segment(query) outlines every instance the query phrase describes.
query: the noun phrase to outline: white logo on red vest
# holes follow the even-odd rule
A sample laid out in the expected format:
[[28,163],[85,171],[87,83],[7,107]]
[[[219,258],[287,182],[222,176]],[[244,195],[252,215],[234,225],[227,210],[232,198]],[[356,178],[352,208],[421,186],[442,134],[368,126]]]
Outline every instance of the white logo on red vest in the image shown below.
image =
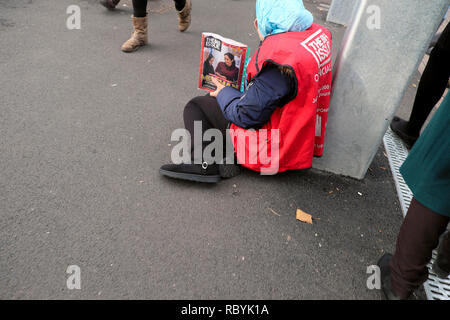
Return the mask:
[[328,36],[320,29],[300,44],[305,48],[305,49],[311,53],[317,62],[319,67],[320,68],[331,61],[331,51],[330,42]]
[[317,113],[316,118],[315,133],[315,137],[321,137],[322,135],[322,117],[318,114]]

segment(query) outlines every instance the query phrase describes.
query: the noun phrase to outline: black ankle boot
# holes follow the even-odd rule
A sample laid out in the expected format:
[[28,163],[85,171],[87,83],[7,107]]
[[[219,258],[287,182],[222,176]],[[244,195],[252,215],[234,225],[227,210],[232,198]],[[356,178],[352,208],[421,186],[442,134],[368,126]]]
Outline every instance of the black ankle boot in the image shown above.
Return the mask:
[[439,278],[446,279],[450,274],[450,252],[447,251],[450,246],[450,232],[447,232],[443,237],[441,243],[438,248],[438,254],[436,259],[432,266],[432,270]]
[[392,289],[391,280],[390,274],[391,274],[389,263],[392,258],[392,254],[386,254],[381,257],[377,263],[378,267],[379,265],[381,276],[380,274],[381,280],[381,288],[384,294],[386,300],[403,300],[403,299],[396,295]]
[[216,183],[221,180],[221,176],[219,170],[219,166],[216,164],[209,165],[205,162],[202,164],[169,164],[163,165],[160,169],[160,174],[173,178],[192,181],[208,183]]
[[418,138],[420,136],[414,136],[409,133],[407,129],[408,121],[406,121],[398,117],[394,117],[390,125],[390,127],[394,133],[396,133],[401,139],[404,142],[408,149],[411,149]]
[[234,154],[234,158],[232,159],[225,157],[222,164],[219,164],[219,171],[222,178],[231,178],[236,176],[240,174],[241,172],[241,166],[237,164],[237,159],[236,154]]

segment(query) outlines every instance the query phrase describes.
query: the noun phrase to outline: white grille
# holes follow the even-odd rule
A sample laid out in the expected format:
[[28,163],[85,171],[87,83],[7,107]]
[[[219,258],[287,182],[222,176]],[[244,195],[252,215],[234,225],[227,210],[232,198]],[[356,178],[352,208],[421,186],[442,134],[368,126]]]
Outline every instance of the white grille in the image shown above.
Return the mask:
[[[397,191],[403,214],[405,216],[412,199],[412,194],[399,171],[400,168],[408,155],[408,150],[400,139],[394,134],[389,127],[383,139],[389,162],[395,183]],[[424,283],[424,287],[428,300],[450,300],[450,278],[445,279],[441,279],[432,272],[431,267],[437,255],[436,251],[433,251],[432,259],[428,265],[429,273],[429,279]]]
[[384,144],[395,183],[397,190],[404,218],[411,202],[412,198],[412,194],[409,188],[406,184],[402,176],[399,171],[400,168],[403,163],[408,155],[408,149],[404,145],[402,141],[389,128],[384,137]]

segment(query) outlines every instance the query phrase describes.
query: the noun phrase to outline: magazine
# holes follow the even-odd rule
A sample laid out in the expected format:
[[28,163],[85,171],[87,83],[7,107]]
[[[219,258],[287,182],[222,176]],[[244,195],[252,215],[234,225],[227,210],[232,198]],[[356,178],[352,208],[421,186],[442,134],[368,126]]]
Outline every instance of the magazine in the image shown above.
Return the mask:
[[213,33],[202,33],[202,39],[199,78],[198,88],[207,90],[212,92],[216,90],[216,85],[211,81],[213,76],[226,86],[230,86],[238,90],[243,91],[245,74],[245,68],[248,61],[248,49],[247,45],[238,42]]

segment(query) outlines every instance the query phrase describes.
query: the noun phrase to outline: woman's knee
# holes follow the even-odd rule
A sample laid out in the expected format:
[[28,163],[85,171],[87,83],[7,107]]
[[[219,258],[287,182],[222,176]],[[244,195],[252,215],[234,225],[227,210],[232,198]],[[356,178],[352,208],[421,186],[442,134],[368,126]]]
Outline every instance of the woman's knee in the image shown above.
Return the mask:
[[204,104],[204,101],[203,96],[199,96],[192,99],[185,105],[183,114],[183,118],[185,122],[185,124],[187,120],[189,122],[197,120],[201,120],[203,117],[202,104]]
[[186,113],[191,113],[196,111],[198,112],[202,112],[202,108],[207,105],[211,103],[210,99],[215,99],[215,98],[208,96],[199,96],[192,98],[186,105],[184,109],[184,113],[186,116]]
[[184,110],[184,115],[189,114],[196,110],[199,110],[200,108],[197,97],[196,97],[192,99],[185,105]]

